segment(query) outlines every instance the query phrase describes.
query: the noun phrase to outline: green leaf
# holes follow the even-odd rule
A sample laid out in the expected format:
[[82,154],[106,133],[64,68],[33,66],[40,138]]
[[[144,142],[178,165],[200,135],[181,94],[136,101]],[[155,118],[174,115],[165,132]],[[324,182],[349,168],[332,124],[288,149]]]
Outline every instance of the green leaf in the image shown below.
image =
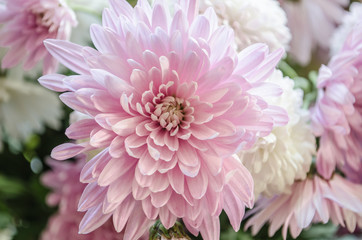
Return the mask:
[[299,76],[298,75],[296,71],[286,62],[282,60],[281,60],[278,65],[278,67],[282,72],[284,76],[287,76],[291,78],[295,78]]
[[1,198],[11,198],[15,197],[19,195],[25,191],[25,189],[22,182],[16,179],[11,179],[5,176],[0,174],[0,194]]

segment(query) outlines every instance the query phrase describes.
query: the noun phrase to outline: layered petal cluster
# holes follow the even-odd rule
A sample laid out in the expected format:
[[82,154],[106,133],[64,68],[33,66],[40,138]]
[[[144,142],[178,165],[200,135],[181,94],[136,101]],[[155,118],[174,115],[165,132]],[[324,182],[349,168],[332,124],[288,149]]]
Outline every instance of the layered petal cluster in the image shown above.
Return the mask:
[[281,7],[278,1],[272,0],[202,0],[200,2],[200,8],[203,13],[208,7],[212,7],[216,12],[220,23],[230,26],[235,31],[235,40],[238,50],[241,50],[249,46],[254,43],[264,43],[268,45],[271,50],[275,50],[279,48],[289,49],[289,43],[291,39],[291,34],[287,25],[287,18],[285,13]]
[[6,138],[10,143],[19,144],[27,140],[32,133],[43,131],[45,125],[55,129],[60,128],[60,119],[62,116],[62,109],[61,104],[56,93],[51,92],[36,84],[30,83],[23,80],[23,73],[20,69],[16,68],[8,71],[6,77],[0,77],[0,141]]
[[292,37],[289,52],[293,58],[295,60],[302,65],[306,65],[310,62],[312,51],[319,47],[323,49],[329,49],[329,40],[332,36],[336,27],[341,21],[345,13],[344,7],[345,7],[349,4],[349,0],[301,0],[297,1],[293,0],[278,0],[287,14],[288,22]]
[[[137,239],[141,233],[140,229],[147,229],[155,219],[159,219],[166,228],[172,227],[177,218],[182,218],[189,231],[196,235],[200,232],[205,239],[219,239],[219,214],[225,209],[235,230],[239,229],[245,206],[253,207],[253,181],[247,169],[232,155],[241,149],[251,148],[259,136],[267,136],[274,126],[285,124],[288,119],[285,110],[267,103],[262,96],[273,84],[264,82],[273,72],[277,63],[283,54],[283,49],[269,54],[267,46],[262,44],[253,45],[238,54],[233,47],[234,41],[232,29],[226,26],[219,27],[216,13],[210,8],[202,15],[198,15],[198,1],[181,0],[173,6],[173,12],[160,0],[151,5],[145,0],[139,0],[134,10],[125,0],[111,0],[109,9],[104,9],[102,26],[92,24],[91,37],[97,50],[58,40],[47,40],[46,45],[51,54],[66,66],[78,74],[68,77],[56,74],[45,76],[39,79],[40,83],[53,90],[63,92],[61,99],[64,103],[75,110],[85,114],[91,118],[75,122],[65,131],[68,138],[76,140],[87,139],[81,143],[66,143],[55,148],[52,153],[53,157],[60,160],[70,158],[81,153],[96,150],[101,151],[84,166],[80,180],[88,184],[80,201],[79,210],[87,212],[80,225],[80,231],[84,233],[91,232],[112,217],[115,228],[119,232],[125,229],[124,239]],[[271,94],[278,95],[280,90]]]
[[337,54],[342,48],[346,39],[349,34],[357,25],[362,23],[362,3],[360,2],[353,2],[350,7],[349,12],[346,13],[342,20],[342,22],[340,26],[336,29],[332,37],[330,44],[330,50],[331,56],[333,56]]
[[314,108],[312,117],[314,130],[317,136],[321,136],[317,159],[317,168],[320,174],[327,179],[330,177],[337,166],[351,179],[358,182],[362,182],[362,82],[362,25],[359,25],[350,33],[341,51],[333,57],[327,67],[323,65],[319,72],[318,83],[319,93],[317,102]]
[[0,46],[10,48],[2,62],[2,68],[10,68],[15,66],[22,61],[24,69],[28,70],[34,67],[39,61],[43,60],[43,73],[50,73],[56,71],[57,63],[53,57],[48,53],[43,44],[44,40],[49,38],[58,39],[69,39],[71,32],[71,28],[76,26],[77,23],[74,12],[69,8],[64,0],[5,0],[5,5],[0,5],[0,23],[2,26],[0,32]]
[[357,226],[362,228],[362,198],[361,194],[362,189],[362,185],[352,183],[336,174],[329,182],[316,175],[303,181],[299,181],[294,183],[291,194],[285,194],[269,199],[264,199],[258,203],[256,207],[249,212],[253,215],[248,221],[245,227],[248,228],[252,225],[252,233],[255,235],[265,223],[269,222],[269,228],[268,235],[272,237],[281,226],[284,239],[286,239],[288,228],[292,237],[295,238],[301,233],[302,229],[307,228],[312,223],[316,223],[321,222],[326,223],[330,220],[335,224],[347,227],[350,232],[353,232]]
[[278,69],[267,81],[277,84],[283,89],[283,93],[279,98],[269,99],[268,102],[286,109],[289,117],[289,121],[287,125],[274,128],[272,132],[268,135],[259,139],[255,145],[250,149],[240,151],[237,155],[245,166],[252,174],[254,181],[254,192],[257,199],[260,193],[267,196],[271,196],[285,192],[289,190],[289,186],[293,184],[295,180],[304,179],[309,170],[316,147],[315,140],[311,127],[308,122],[309,120],[309,114],[307,110],[302,109],[303,97],[303,92],[299,89],[293,89],[294,83],[290,78],[284,77]]
[[[81,170],[85,163],[84,158],[80,158],[75,163],[71,162],[60,162],[50,159],[47,162],[52,170],[45,173],[42,177],[42,183],[53,191],[47,196],[47,204],[50,206],[59,206],[58,212],[49,219],[46,229],[42,233],[41,239],[46,240],[52,239],[61,240],[69,240],[73,239],[82,240],[104,240],[102,239],[118,240],[123,237],[123,233],[117,233],[114,229],[111,221],[109,221],[100,228],[89,234],[83,235],[78,233],[79,228],[79,224],[82,220],[83,214],[77,211],[78,202],[86,185],[79,181]],[[145,235],[143,239],[147,239]]]

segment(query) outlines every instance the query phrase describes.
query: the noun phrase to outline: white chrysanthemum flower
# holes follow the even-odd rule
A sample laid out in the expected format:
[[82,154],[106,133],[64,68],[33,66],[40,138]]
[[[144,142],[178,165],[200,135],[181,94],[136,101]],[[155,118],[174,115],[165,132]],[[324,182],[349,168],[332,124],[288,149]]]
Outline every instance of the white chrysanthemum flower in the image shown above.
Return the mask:
[[262,42],[268,45],[271,50],[275,50],[282,47],[288,51],[291,35],[287,25],[287,18],[285,13],[280,6],[278,1],[272,0],[200,0],[200,8],[203,12],[209,7],[213,7],[217,13],[220,23],[231,26],[234,30],[236,43],[239,51],[254,43]]
[[249,150],[239,152],[238,155],[242,162],[252,174],[254,181],[254,191],[256,198],[262,193],[267,196],[271,196],[277,194],[288,191],[291,184],[296,180],[305,178],[310,166],[315,149],[315,140],[308,122],[308,112],[301,108],[303,100],[303,92],[299,89],[293,89],[295,83],[290,79],[282,76],[281,72],[277,69],[269,80],[269,81],[279,85],[283,89],[283,93],[279,99],[270,99],[271,104],[281,106],[287,110],[289,117],[289,122],[287,125],[275,128],[270,135],[259,139],[253,148]]
[[350,12],[347,13],[344,17],[342,21],[342,23],[335,31],[332,38],[331,37],[330,50],[330,55],[333,56],[340,51],[345,41],[345,40],[353,28],[358,24],[362,24],[362,3],[358,2],[355,2],[351,4],[350,8]]
[[0,77],[0,141],[5,137],[11,142],[18,144],[27,140],[30,135],[35,132],[42,132],[45,124],[52,128],[56,129],[61,126],[60,119],[62,115],[62,111],[61,104],[56,94],[45,89],[40,85],[27,82],[23,80],[23,74],[20,68],[9,70],[6,77]]

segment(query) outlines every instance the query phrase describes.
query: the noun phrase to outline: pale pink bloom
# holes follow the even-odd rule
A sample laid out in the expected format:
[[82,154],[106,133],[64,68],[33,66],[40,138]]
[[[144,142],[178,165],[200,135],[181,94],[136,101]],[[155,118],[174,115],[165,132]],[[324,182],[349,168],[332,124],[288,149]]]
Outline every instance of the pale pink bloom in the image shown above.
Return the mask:
[[277,86],[264,82],[273,72],[284,50],[269,53],[266,45],[256,44],[237,54],[233,47],[233,31],[227,26],[219,27],[217,16],[211,8],[202,15],[198,15],[198,1],[182,0],[175,4],[172,11],[159,0],[152,6],[145,0],[140,0],[134,10],[125,0],[111,0],[109,9],[103,11],[103,26],[93,25],[91,29],[91,37],[98,51],[88,47],[82,47],[65,41],[47,40],[46,47],[59,61],[79,75],[69,77],[56,74],[42,77],[38,80],[45,86],[56,91],[66,91],[61,96],[62,101],[70,107],[91,117],[74,123],[65,131],[68,138],[77,140],[85,139],[81,144],[66,143],[55,148],[52,153],[53,158],[63,160],[94,149],[101,151],[84,166],[81,176],[81,181],[89,183],[80,200],[79,210],[87,212],[80,226],[80,232],[85,233],[93,231],[113,216],[113,222],[117,231],[125,230],[125,239],[137,239],[141,234],[139,230],[147,228],[158,217],[166,228],[172,227],[177,218],[182,218],[189,231],[196,235],[200,232],[204,239],[219,239],[219,215],[224,208],[235,230],[239,229],[245,206],[253,207],[253,182],[250,174],[242,164],[231,156],[242,148],[250,148],[259,136],[267,136],[275,125],[285,124],[288,119],[284,109],[269,105],[262,97],[265,93],[276,95],[282,93]]
[[81,195],[86,185],[80,182],[79,179],[80,173],[85,163],[83,155],[81,158],[74,163],[72,162],[62,162],[56,161],[52,159],[47,159],[47,163],[51,168],[52,170],[47,172],[41,176],[41,182],[47,187],[51,188],[52,192],[47,196],[46,203],[50,206],[59,206],[59,212],[64,213],[69,211],[73,211],[77,209],[78,202]]
[[[111,221],[109,221],[97,230],[89,234],[84,235],[78,233],[80,223],[84,214],[77,212],[78,203],[86,184],[80,182],[79,179],[82,168],[85,163],[84,158],[81,158],[74,163],[70,162],[60,162],[50,159],[46,162],[51,166],[52,170],[45,173],[42,177],[42,183],[53,191],[48,195],[47,200],[48,205],[53,206],[59,206],[59,210],[49,220],[46,228],[42,234],[41,239],[46,240],[56,239],[57,240],[71,240],[75,239],[80,240],[120,240],[124,235],[115,231]],[[144,237],[146,240],[147,232]]]
[[342,22],[338,28],[334,32],[330,42],[330,55],[333,56],[337,54],[342,48],[346,39],[349,34],[357,25],[362,23],[362,3],[361,1],[359,2],[353,2],[350,6],[349,11],[343,18]]
[[328,50],[329,46],[329,41],[337,25],[341,22],[342,18],[345,13],[344,7],[348,6],[349,0],[302,0],[298,1],[282,0],[278,0],[285,11],[286,11],[288,19],[288,23],[292,36],[289,53],[300,64],[305,65],[309,63],[311,58],[312,52],[318,47]]
[[71,29],[77,25],[74,12],[67,6],[64,0],[5,0],[5,5],[0,5],[0,22],[3,26],[0,29],[0,46],[10,48],[2,62],[2,68],[11,68],[23,61],[25,71],[33,68],[39,61],[43,60],[43,71],[45,74],[54,72],[57,66],[57,62],[46,50],[43,44],[44,40],[49,38],[66,40],[70,37]]
[[302,181],[298,181],[293,184],[291,194],[285,194],[269,199],[264,199],[256,204],[258,205],[247,214],[256,214],[248,220],[245,228],[252,226],[252,234],[255,235],[265,223],[269,222],[268,236],[273,236],[278,229],[282,226],[282,234],[284,239],[286,239],[288,228],[292,237],[295,238],[301,233],[302,229],[306,228],[312,224],[320,222],[327,223],[330,219],[335,225],[339,224],[353,232],[357,224],[361,229],[362,225],[362,191],[362,185],[352,183],[336,174],[329,182],[317,176]]
[[350,178],[358,182],[362,182],[362,82],[362,25],[358,25],[347,39],[341,51],[333,57],[327,67],[323,65],[319,72],[318,84],[319,92],[317,103],[313,110],[313,114],[312,118],[314,130],[317,136],[321,136],[319,149],[317,159],[317,167],[318,171],[323,177],[328,178],[331,176],[337,166]]

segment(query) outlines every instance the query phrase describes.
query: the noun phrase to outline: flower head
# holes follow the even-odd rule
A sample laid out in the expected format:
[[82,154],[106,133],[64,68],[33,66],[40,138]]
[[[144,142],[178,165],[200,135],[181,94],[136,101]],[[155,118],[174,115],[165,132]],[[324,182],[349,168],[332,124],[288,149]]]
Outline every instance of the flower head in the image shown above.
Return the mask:
[[61,0],[5,0],[5,5],[0,5],[0,24],[3,24],[0,31],[0,46],[10,48],[6,55],[2,61],[2,68],[11,68],[23,61],[24,65],[24,69],[28,70],[32,68],[41,60],[43,60],[43,73],[50,73],[56,71],[57,63],[46,50],[43,44],[44,40],[49,38],[58,39],[68,39],[70,36],[71,28],[76,26],[77,22],[73,11],[67,7],[65,1]]
[[283,225],[282,232],[284,239],[286,239],[288,227],[293,238],[295,238],[301,233],[302,229],[306,228],[312,223],[322,222],[327,223],[330,219],[335,224],[339,224],[353,232],[357,225],[362,228],[362,198],[360,194],[362,190],[362,186],[348,181],[336,174],[333,178],[327,181],[315,175],[312,179],[308,178],[303,181],[298,181],[293,184],[291,193],[278,196],[271,199],[264,199],[258,203],[256,207],[250,211],[250,214],[256,214],[247,221],[246,228],[252,227],[253,234],[256,234],[266,222],[270,223],[268,235],[273,236],[278,229]]
[[47,202],[49,206],[59,206],[59,211],[49,219],[46,229],[42,233],[41,239],[46,240],[52,239],[63,240],[75,239],[80,240],[101,240],[105,239],[116,240],[123,238],[123,233],[117,233],[114,229],[111,221],[109,221],[101,227],[90,234],[82,235],[78,233],[79,225],[82,219],[83,214],[77,211],[78,202],[86,185],[80,182],[79,179],[82,168],[85,163],[84,158],[80,158],[75,163],[69,162],[60,162],[50,159],[47,162],[52,170],[45,173],[42,177],[42,183],[53,191],[47,196]]
[[238,153],[238,156],[245,166],[251,173],[253,177],[255,186],[254,187],[255,197],[261,193],[264,195],[270,196],[284,192],[289,191],[289,186],[293,184],[296,179],[304,179],[312,161],[312,157],[316,149],[315,142],[315,138],[308,123],[309,119],[309,115],[307,111],[302,109],[303,95],[302,90],[293,90],[294,83],[291,79],[284,77],[280,71],[275,71],[268,81],[279,85],[283,90],[283,94],[278,98],[270,98],[268,102],[286,109],[289,117],[289,121],[287,125],[274,128],[272,132],[267,136],[260,138],[254,146],[248,150],[243,150]]
[[337,166],[349,177],[354,179],[355,181],[362,182],[361,176],[362,166],[362,154],[361,150],[362,144],[362,110],[361,106],[362,102],[362,29],[360,24],[350,33],[341,51],[333,57],[327,67],[323,65],[319,72],[318,82],[319,94],[317,102],[314,108],[312,117],[314,130],[317,136],[321,137],[317,160],[317,168],[320,174],[326,178],[330,177]]
[[220,23],[228,25],[235,31],[235,40],[238,50],[241,50],[249,46],[254,43],[264,43],[268,45],[271,50],[275,50],[279,48],[289,49],[289,44],[291,37],[290,31],[286,25],[287,21],[286,14],[281,8],[278,1],[272,0],[206,0],[202,0],[200,3],[200,8],[203,12],[209,7],[214,8],[218,17]]
[[348,5],[349,0],[301,0],[297,1],[289,0],[279,0],[283,9],[287,12],[288,23],[292,36],[292,38],[289,51],[292,57],[300,64],[305,65],[310,62],[312,51],[319,47],[323,49],[329,49],[329,40],[332,36],[337,24],[339,24],[345,13],[344,7]]
[[61,104],[56,94],[47,90],[36,84],[30,83],[23,80],[23,72],[19,68],[15,68],[8,71],[6,77],[0,77],[0,141],[6,137],[11,143],[18,144],[27,140],[33,132],[40,132],[44,130],[45,125],[57,129],[60,125],[60,119],[62,115],[62,111]]
[[103,26],[92,25],[91,36],[97,50],[58,40],[46,40],[47,49],[64,64],[79,75],[67,77],[60,75],[48,75],[38,79],[43,85],[56,91],[66,91],[61,96],[62,101],[75,110],[85,114],[91,118],[75,122],[65,132],[70,139],[89,139],[79,144],[66,143],[55,148],[52,153],[53,157],[60,160],[69,158],[89,150],[98,149],[99,153],[84,166],[81,176],[83,182],[89,183],[80,200],[79,210],[87,211],[79,229],[84,233],[90,232],[112,217],[117,232],[125,229],[125,239],[138,238],[141,229],[148,228],[151,222],[158,218],[166,228],[172,227],[177,218],[182,218],[189,231],[196,235],[200,232],[205,239],[219,239],[219,215],[223,208],[229,216],[234,229],[238,229],[246,206],[251,207],[253,203],[253,185],[251,176],[242,164],[231,156],[242,148],[250,148],[259,137],[269,134],[274,125],[285,124],[288,119],[284,109],[268,105],[262,96],[266,87],[264,81],[270,76],[283,53],[282,49],[269,54],[267,46],[260,44],[254,45],[237,54],[233,47],[233,31],[225,26],[219,28],[217,17],[211,8],[202,15],[198,15],[198,1],[182,0],[175,4],[173,13],[162,1],[156,1],[151,7],[146,0],[139,0],[134,10],[125,0],[113,0],[103,14]]
[[331,39],[330,45],[330,49],[331,55],[332,56],[336,55],[342,48],[346,39],[351,31],[359,24],[361,24],[362,20],[362,3],[360,2],[353,2],[350,7],[349,12],[346,13],[342,20],[342,22],[340,26],[335,30]]

